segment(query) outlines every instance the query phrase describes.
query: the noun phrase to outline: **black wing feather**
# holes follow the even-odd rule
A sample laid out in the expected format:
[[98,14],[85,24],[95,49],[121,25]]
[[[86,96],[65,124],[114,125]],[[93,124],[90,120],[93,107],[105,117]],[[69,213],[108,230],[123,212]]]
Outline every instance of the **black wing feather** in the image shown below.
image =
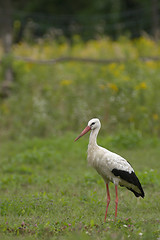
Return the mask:
[[128,187],[128,189],[134,193],[136,197],[142,196],[140,197],[144,198],[144,192],[142,187],[137,176],[136,175],[133,171],[130,173],[126,171],[122,170],[119,170],[114,168],[112,171],[113,174],[117,177],[119,177],[129,183],[134,185],[138,187],[141,193],[137,192],[133,189]]

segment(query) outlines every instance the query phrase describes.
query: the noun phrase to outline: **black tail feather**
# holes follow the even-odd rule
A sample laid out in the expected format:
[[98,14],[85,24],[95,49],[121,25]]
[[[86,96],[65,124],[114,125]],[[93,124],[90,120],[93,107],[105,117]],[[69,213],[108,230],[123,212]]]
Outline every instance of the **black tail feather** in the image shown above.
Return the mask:
[[[133,188],[128,188],[127,186],[127,189],[133,192],[136,197],[140,197],[144,198],[144,192],[139,193],[132,189]],[[143,192],[143,189],[142,190]]]

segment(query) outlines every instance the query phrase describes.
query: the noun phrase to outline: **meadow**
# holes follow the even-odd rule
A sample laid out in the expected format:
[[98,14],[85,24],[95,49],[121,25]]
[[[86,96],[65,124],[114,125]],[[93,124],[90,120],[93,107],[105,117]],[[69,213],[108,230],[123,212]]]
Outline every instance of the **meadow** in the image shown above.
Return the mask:
[[[160,132],[160,109],[159,105],[160,99],[160,61],[152,61],[142,62],[138,57],[155,57],[160,55],[160,42],[156,42],[148,36],[143,36],[139,39],[131,40],[125,37],[120,37],[117,41],[113,41],[107,37],[89,41],[85,43],[76,35],[71,43],[64,39],[58,42],[50,39],[41,40],[31,44],[22,42],[13,46],[12,56],[4,57],[0,66],[0,85],[3,81],[5,67],[8,61],[13,65],[14,79],[9,98],[0,99],[0,213],[0,238],[5,240],[10,239],[87,239],[135,239],[160,239],[160,219],[159,215],[160,207],[160,164],[159,160],[160,150],[159,136]],[[144,188],[145,194],[145,199],[135,198],[133,194],[126,189],[119,187],[119,196],[118,217],[116,223],[114,219],[115,197],[114,185],[110,183],[111,195],[111,201],[107,222],[103,223],[106,205],[106,191],[104,182],[94,169],[88,167],[86,160],[86,153],[88,141],[88,135],[76,142],[73,141],[93,116],[100,118],[102,125],[98,140],[99,144],[125,157],[132,165]],[[87,57],[103,59],[124,58],[128,60],[121,63],[101,64],[69,62],[50,65],[43,65],[17,60],[13,56],[22,56],[34,59],[49,59],[66,56],[79,57]],[[0,56],[2,57],[2,50],[0,46]]]
[[[94,169],[87,166],[86,157],[86,151],[88,140],[87,136],[74,143],[75,133],[68,133],[61,137],[48,139],[35,139],[16,142],[10,141],[1,145],[0,154],[1,163],[0,176],[0,238],[5,239],[101,239],[160,239],[160,219],[159,215],[160,203],[160,196],[159,192],[160,182],[159,168],[160,164],[159,160],[160,148],[159,144],[153,147],[149,146],[132,149],[119,148],[118,153],[125,157],[133,165],[145,191],[145,199],[136,199],[133,194],[126,189],[119,187],[119,201],[117,222],[114,221],[115,199],[114,185],[110,183],[111,197],[111,202],[106,223],[103,223],[106,205],[106,191],[104,182]],[[100,133],[99,144],[106,146],[108,145],[110,149],[117,152],[112,141],[107,138],[101,137]]]
[[[147,56],[154,57],[159,56],[160,50],[160,42],[154,42],[150,37],[142,37],[133,41],[122,36],[118,41],[112,41],[108,38],[104,38],[96,40],[91,40],[84,44],[79,37],[75,37],[72,44],[65,39],[60,42],[43,40],[34,44],[20,43],[13,46],[13,50],[12,57],[4,58],[0,67],[0,83],[2,83],[4,74],[4,70],[7,61],[11,61],[14,73],[14,83],[11,87],[11,97],[0,101],[0,136],[13,138],[21,137],[46,136],[50,136],[64,132],[69,130],[73,131],[81,129],[83,123],[94,117],[99,117],[103,123],[103,128],[105,132],[115,133],[129,130],[151,135],[159,136],[160,130],[159,122],[160,112],[159,104],[160,100],[159,88],[160,88],[160,61],[151,61],[143,62],[138,58]],[[128,60],[121,63],[101,64],[70,62],[47,65],[26,62],[14,59],[13,56],[22,56],[40,60],[66,56],[79,57],[86,57],[102,59],[124,58]],[[2,49],[0,53],[2,56]]]

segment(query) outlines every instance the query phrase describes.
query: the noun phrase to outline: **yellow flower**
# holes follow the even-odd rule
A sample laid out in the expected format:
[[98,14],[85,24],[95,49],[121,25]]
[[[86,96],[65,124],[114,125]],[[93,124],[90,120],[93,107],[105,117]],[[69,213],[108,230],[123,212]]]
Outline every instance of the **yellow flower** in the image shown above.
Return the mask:
[[157,121],[159,118],[158,114],[154,113],[153,116],[152,116],[155,121]]
[[112,63],[108,65],[109,70],[113,71],[114,70],[116,69],[117,65],[116,63]]
[[147,87],[146,83],[145,82],[141,82],[140,85],[141,90],[142,89],[146,89]]
[[72,80],[69,80],[65,79],[61,81],[60,84],[62,86],[67,86],[72,84]]
[[145,89],[147,88],[147,84],[144,82],[142,82],[136,86],[136,90]]
[[114,91],[114,92],[118,92],[119,89],[118,88],[116,84],[112,83],[108,83],[108,87]]
[[147,61],[146,63],[147,67],[154,69],[156,68],[156,63],[155,62],[150,60],[151,61]]
[[126,75],[124,77],[123,75],[123,80],[127,82],[128,81],[130,81],[130,77]]
[[109,64],[108,68],[111,74],[115,77],[119,77],[121,75],[125,68],[124,64],[119,64],[119,65],[115,63],[111,63],[113,64]]

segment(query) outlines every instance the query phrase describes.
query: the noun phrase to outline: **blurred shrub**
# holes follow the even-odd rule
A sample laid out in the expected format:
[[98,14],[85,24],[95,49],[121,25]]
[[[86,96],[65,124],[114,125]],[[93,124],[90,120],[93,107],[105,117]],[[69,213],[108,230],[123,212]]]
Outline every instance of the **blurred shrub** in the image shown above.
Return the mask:
[[[65,63],[58,63],[54,65],[41,65],[14,60],[13,64],[15,75],[15,80],[10,98],[4,100],[0,100],[0,135],[13,138],[21,137],[44,136],[55,136],[65,131],[80,131],[86,124],[90,118],[97,117],[101,119],[104,132],[114,133],[118,132],[117,136],[114,140],[115,144],[121,144],[129,147],[139,144],[141,139],[139,132],[143,134],[151,134],[158,136],[160,132],[160,126],[159,122],[160,112],[159,101],[160,103],[160,96],[159,92],[160,86],[160,62],[142,62],[138,60],[138,56],[158,56],[160,52],[160,43],[155,43],[152,39],[142,37],[136,40],[132,40],[122,37],[117,41],[112,41],[107,38],[89,41],[84,44],[78,37],[74,37],[72,46],[65,40],[60,44],[55,41],[49,42],[45,41],[41,41],[35,45],[30,45],[23,43],[14,46],[12,54],[28,57],[35,59],[49,59],[64,56],[72,56],[100,58],[127,58],[128,60],[124,63],[113,63],[108,65],[71,62]],[[2,76],[0,73],[0,81],[3,81]]]
[[134,149],[132,148],[138,147],[140,146],[143,139],[142,136],[141,132],[137,130],[131,129],[132,130],[128,130],[120,131],[119,133],[115,133],[117,134],[112,138],[111,143],[114,147],[119,148],[117,147],[122,148],[126,148],[130,149],[128,148]]

